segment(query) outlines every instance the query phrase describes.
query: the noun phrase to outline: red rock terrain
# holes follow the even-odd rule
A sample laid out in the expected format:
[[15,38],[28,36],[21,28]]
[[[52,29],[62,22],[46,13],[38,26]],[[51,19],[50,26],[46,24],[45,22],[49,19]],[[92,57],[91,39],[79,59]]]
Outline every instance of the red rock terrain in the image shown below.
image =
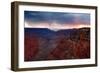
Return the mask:
[[[83,59],[90,58],[90,29],[88,28],[81,28],[83,29],[79,29],[69,30],[68,31],[62,30],[61,31],[54,33],[57,35],[52,34],[55,36],[49,38],[48,40],[47,38],[42,36],[43,37],[39,37],[34,34],[31,34],[31,36],[28,34],[25,35],[25,51],[24,53],[25,57],[25,61],[33,61],[37,60],[35,61],[46,60],[56,60],[71,59]],[[44,34],[46,35],[50,34],[48,33],[49,34]]]

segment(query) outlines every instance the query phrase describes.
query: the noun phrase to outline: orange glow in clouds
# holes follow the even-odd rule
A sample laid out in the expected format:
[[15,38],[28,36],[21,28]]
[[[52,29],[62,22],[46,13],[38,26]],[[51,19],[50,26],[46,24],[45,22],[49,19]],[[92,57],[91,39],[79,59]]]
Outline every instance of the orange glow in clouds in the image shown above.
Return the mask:
[[55,22],[56,23],[47,24],[49,23],[31,23],[25,22],[25,28],[47,28],[51,30],[57,31],[63,29],[74,29],[83,28],[87,27],[90,28],[90,25],[88,24],[59,24]]

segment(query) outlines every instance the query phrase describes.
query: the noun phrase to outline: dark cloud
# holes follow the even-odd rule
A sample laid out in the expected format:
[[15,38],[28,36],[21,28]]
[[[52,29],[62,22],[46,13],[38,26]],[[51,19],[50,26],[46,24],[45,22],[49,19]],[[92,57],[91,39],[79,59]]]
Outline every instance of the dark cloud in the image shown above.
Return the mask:
[[33,11],[26,11],[24,12],[25,20],[26,21],[35,23],[33,22],[41,22],[39,23],[44,22],[48,22],[49,23],[56,22],[60,24],[75,24],[76,22],[76,21],[83,24],[90,24],[90,14],[84,13],[71,13],[57,12],[47,12]]

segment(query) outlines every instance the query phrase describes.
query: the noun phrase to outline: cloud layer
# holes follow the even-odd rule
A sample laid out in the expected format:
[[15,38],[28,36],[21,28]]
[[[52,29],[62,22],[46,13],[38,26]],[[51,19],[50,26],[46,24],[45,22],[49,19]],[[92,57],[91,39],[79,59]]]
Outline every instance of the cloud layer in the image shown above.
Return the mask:
[[90,14],[82,13],[69,13],[55,12],[46,12],[32,11],[25,11],[24,13],[25,17],[25,21],[36,23],[37,21],[38,23],[41,22],[39,23],[44,22],[50,23],[55,22],[61,24],[73,24],[77,23],[86,24],[90,24]]
[[26,11],[24,12],[25,22],[25,27],[28,28],[46,28],[56,31],[56,30],[65,29],[82,28],[83,27],[90,27],[90,14],[82,13],[68,13],[54,12],[46,12],[32,11]]

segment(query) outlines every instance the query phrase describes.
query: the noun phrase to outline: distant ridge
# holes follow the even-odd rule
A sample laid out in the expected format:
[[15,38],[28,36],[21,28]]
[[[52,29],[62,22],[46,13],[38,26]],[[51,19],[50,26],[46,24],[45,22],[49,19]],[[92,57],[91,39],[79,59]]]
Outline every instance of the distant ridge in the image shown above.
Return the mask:
[[69,36],[74,34],[80,31],[86,31],[90,30],[90,28],[86,28],[72,29],[62,29],[58,31],[54,31],[47,28],[24,28],[25,32],[25,34],[32,36],[34,35],[34,36],[48,39],[49,39],[53,37],[60,36],[64,35],[62,36]]

